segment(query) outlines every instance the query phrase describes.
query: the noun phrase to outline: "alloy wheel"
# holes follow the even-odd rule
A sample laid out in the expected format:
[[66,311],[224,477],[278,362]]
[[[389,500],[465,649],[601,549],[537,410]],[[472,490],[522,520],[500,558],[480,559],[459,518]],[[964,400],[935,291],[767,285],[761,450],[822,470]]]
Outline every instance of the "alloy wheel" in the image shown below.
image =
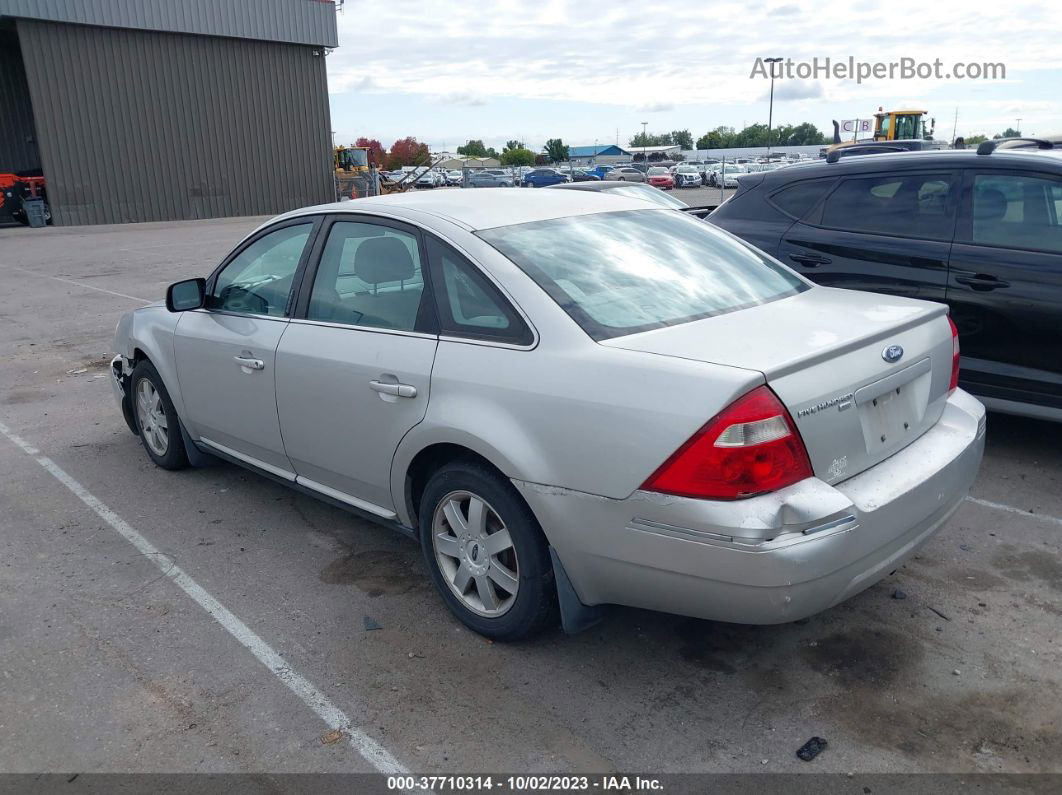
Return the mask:
[[159,457],[165,456],[168,448],[168,422],[160,394],[151,381],[147,378],[141,378],[136,387],[136,408],[138,423],[142,437],[152,452]]
[[431,531],[436,561],[447,585],[465,608],[480,616],[495,618],[507,612],[515,601],[519,587],[519,565],[509,530],[497,512],[482,498],[470,492],[461,490],[448,493],[435,507]]

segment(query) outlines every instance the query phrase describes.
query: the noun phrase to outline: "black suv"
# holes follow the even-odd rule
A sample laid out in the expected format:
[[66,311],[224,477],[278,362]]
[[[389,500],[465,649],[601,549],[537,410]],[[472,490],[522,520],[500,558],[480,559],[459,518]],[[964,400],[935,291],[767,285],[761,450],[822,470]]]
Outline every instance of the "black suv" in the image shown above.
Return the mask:
[[959,332],[962,358],[960,384],[994,410],[1062,421],[1062,152],[984,147],[980,150],[951,150],[853,156],[830,162],[809,163],[741,177],[737,193],[708,217],[709,221],[741,237],[821,285],[880,292],[948,303]]

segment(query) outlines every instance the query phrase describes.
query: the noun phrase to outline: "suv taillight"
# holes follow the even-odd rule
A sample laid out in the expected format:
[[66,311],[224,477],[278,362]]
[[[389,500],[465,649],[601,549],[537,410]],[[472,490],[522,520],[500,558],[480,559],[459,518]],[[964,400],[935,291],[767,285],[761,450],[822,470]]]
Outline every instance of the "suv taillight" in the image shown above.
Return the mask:
[[958,384],[960,365],[960,348],[957,327],[949,314],[948,321],[950,326],[952,338],[952,367],[950,381],[948,391],[949,395],[957,388]]
[[788,412],[772,391],[765,384],[742,396],[712,419],[679,448],[643,485],[643,489],[688,497],[733,500],[777,490],[813,475],[805,446]]

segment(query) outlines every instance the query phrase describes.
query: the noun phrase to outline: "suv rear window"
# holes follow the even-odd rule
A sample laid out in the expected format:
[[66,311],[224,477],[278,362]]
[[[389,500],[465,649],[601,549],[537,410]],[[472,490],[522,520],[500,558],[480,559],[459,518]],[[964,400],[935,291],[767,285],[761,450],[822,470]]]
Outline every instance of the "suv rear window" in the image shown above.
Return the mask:
[[697,320],[780,299],[809,289],[805,282],[752,247],[699,220],[682,213],[663,210],[636,210],[576,216],[484,230],[477,234],[515,263],[554,299],[594,340],[601,340]]
[[770,196],[770,202],[783,212],[797,219],[803,218],[836,181],[832,178],[815,180],[807,180],[788,185]]
[[953,236],[955,203],[952,199],[954,180],[949,173],[929,174],[893,174],[871,177],[846,179],[827,198],[823,208],[822,225],[831,228],[880,234],[941,240],[950,240]]
[[968,236],[973,243],[1001,247],[1043,250],[1062,253],[1062,181],[1023,175],[986,173],[975,175],[972,196],[972,227]]

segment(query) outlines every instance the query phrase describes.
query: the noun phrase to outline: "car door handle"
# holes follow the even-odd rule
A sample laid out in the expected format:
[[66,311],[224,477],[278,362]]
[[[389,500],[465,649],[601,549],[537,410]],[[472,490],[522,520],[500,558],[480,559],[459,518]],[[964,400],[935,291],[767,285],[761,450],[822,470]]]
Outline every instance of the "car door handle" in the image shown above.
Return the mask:
[[369,383],[371,389],[380,393],[405,398],[413,398],[417,396],[417,391],[416,387],[407,384],[382,382],[378,380],[371,380]]
[[987,291],[999,288],[1008,287],[1010,283],[991,274],[984,274],[969,272],[959,272],[955,277],[956,283],[968,286],[977,291]]
[[233,357],[234,359],[240,366],[259,371],[265,369],[265,363],[260,359],[238,355]]
[[833,261],[829,258],[821,255],[810,253],[799,253],[795,254],[790,254],[789,258],[794,261],[807,267],[817,267],[821,265],[827,265]]

